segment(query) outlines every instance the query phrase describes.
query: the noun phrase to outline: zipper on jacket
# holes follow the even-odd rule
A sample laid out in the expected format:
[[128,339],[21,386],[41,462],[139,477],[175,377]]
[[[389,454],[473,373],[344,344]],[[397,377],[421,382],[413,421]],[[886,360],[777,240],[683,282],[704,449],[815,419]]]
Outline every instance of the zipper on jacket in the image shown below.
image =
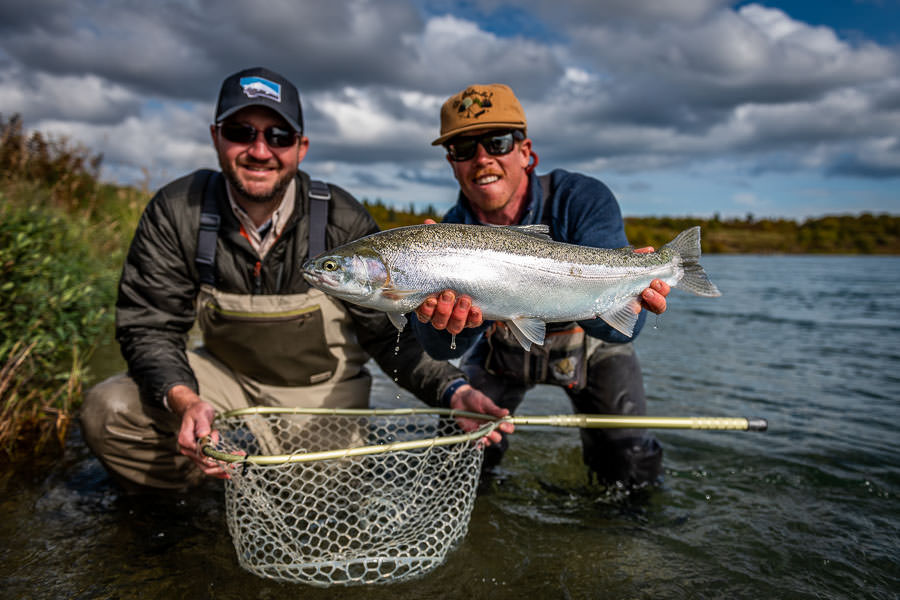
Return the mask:
[[254,285],[254,291],[253,293],[257,295],[261,294],[261,261],[256,261],[253,271]]

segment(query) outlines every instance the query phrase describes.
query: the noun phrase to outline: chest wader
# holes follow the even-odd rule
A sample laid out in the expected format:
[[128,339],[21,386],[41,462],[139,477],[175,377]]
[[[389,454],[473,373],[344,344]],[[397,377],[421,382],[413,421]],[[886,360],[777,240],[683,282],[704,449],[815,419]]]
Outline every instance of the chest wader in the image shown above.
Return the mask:
[[[225,293],[215,288],[214,265],[219,222],[218,203],[214,193],[216,173],[208,181],[204,195],[196,261],[202,284],[197,300],[198,321],[206,351],[230,368],[243,389],[254,404],[312,407],[366,407],[372,378],[363,367],[369,357],[356,342],[349,315],[341,304],[315,288],[300,294],[265,295]],[[325,251],[325,232],[330,191],[324,182],[312,180],[310,184],[309,257]]]

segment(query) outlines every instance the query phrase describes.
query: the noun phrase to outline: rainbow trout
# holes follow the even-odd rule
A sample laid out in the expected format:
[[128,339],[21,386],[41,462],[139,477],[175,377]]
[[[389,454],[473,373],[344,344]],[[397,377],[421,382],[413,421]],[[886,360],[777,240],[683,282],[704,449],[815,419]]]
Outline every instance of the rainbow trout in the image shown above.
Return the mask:
[[602,249],[551,241],[546,225],[496,227],[458,224],[437,224],[402,227],[372,234],[326,252],[304,263],[303,275],[312,286],[343,300],[387,313],[393,324],[401,331],[407,322],[404,314],[416,309],[428,295],[447,289],[469,295],[486,319],[504,321],[526,351],[533,344],[543,345],[547,323],[600,318],[621,333],[631,336],[638,317],[639,295],[656,277],[674,287],[706,297],[721,296],[718,288],[709,281],[700,263],[700,227],[688,228],[654,253],[638,254],[632,248]]

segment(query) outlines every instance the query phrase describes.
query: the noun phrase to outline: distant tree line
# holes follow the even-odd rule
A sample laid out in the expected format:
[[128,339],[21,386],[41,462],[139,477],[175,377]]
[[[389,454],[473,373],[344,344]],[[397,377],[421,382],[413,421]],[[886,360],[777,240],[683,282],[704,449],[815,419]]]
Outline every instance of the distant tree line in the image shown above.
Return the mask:
[[870,254],[900,254],[900,215],[865,213],[857,216],[838,215],[807,219],[801,222],[787,219],[755,219],[750,215],[743,219],[722,219],[716,216],[711,219],[664,217],[626,217],[626,232],[630,241],[637,246],[651,245],[657,248],[672,239],[677,233],[690,226],[697,225],[701,227],[703,252],[720,253],[763,253]]

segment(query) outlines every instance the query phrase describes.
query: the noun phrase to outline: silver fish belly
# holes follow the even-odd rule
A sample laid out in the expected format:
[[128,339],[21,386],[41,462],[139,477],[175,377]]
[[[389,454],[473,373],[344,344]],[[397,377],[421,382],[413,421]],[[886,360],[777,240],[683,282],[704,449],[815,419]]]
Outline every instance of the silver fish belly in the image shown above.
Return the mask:
[[409,226],[380,232],[330,250],[308,261],[303,268],[304,277],[312,285],[332,295],[357,304],[386,312],[400,330],[407,323],[404,314],[416,309],[428,295],[447,289],[469,295],[487,319],[504,321],[527,351],[533,343],[543,345],[546,323],[600,318],[626,336],[632,336],[640,308],[639,295],[656,277],[675,287],[703,296],[720,296],[719,290],[711,283],[700,265],[700,228],[689,228],[654,253],[638,254],[632,248],[601,249],[558,242],[549,239],[547,226],[523,226],[501,227],[453,224]]

